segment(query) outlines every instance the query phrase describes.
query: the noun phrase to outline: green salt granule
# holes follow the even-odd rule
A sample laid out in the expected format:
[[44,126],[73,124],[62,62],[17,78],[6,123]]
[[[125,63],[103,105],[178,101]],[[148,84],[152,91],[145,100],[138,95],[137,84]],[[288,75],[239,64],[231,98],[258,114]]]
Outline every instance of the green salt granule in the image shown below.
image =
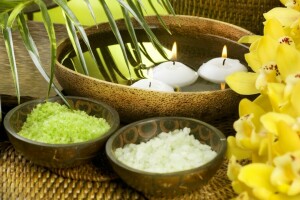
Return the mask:
[[81,142],[87,141],[96,138],[100,136],[109,130],[110,126],[105,119],[92,116],[88,115],[86,112],[78,110],[70,110],[67,106],[54,102],[47,102],[42,104],[38,104],[27,117],[26,121],[23,126],[19,134],[24,137],[32,140],[52,144],[65,144]]

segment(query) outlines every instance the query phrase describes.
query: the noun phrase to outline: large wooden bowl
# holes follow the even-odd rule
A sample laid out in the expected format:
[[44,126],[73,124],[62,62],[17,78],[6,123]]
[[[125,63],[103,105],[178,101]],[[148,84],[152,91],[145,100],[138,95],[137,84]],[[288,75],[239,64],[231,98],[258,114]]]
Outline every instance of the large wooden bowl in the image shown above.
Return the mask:
[[[178,92],[160,92],[133,88],[127,85],[115,83],[111,81],[96,79],[76,72],[72,66],[67,66],[61,62],[67,55],[71,55],[71,44],[68,38],[58,46],[56,73],[56,77],[66,93],[70,95],[85,96],[103,101],[115,108],[118,112],[122,122],[127,123],[150,117],[159,116],[176,116],[193,117],[208,122],[227,116],[237,112],[238,104],[242,96],[237,94],[230,89],[219,90],[219,86],[214,86],[212,90],[208,91],[203,91],[201,84],[190,90]],[[251,34],[249,31],[230,24],[218,21],[204,18],[187,16],[165,16],[163,18],[173,35],[168,35],[160,25],[158,21],[155,17],[148,17],[147,20],[160,41],[168,48],[170,49],[175,40],[178,45],[178,60],[188,65],[197,70],[202,63],[214,57],[220,57],[223,45],[227,44],[229,57],[238,59],[245,64],[244,54],[249,51],[247,47],[236,42],[243,35]],[[93,49],[103,46],[116,43],[115,39],[111,35],[111,30],[108,24],[104,23],[86,30]],[[124,23],[121,19],[118,23],[120,30],[126,30]],[[143,32],[136,33],[142,40],[147,38]],[[138,31],[139,25],[135,25]],[[202,80],[203,83],[208,84],[208,83]]]

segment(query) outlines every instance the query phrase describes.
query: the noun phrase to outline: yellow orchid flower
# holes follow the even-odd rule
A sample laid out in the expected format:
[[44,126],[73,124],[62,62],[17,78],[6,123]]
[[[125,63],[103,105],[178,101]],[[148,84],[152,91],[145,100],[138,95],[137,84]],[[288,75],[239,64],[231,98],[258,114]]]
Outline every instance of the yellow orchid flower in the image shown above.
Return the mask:
[[299,196],[300,192],[300,173],[299,175],[300,167],[300,151],[296,151],[294,152],[290,152],[283,155],[275,158],[274,161],[274,165],[275,167],[273,171],[270,176],[271,182],[277,189],[280,193],[286,194],[290,196],[297,195]]
[[260,145],[267,143],[262,141],[267,139],[267,135],[264,132],[263,127],[260,121],[260,117],[265,114],[265,110],[255,103],[247,99],[243,99],[240,103],[239,108],[239,112],[240,118],[233,125],[236,132],[235,138],[232,136],[227,139],[228,146],[227,155],[229,157],[233,155],[238,159],[243,159],[247,158],[252,159],[253,162],[264,161],[267,159],[267,152],[264,147]]
[[[290,42],[287,38],[299,37],[298,35],[292,34],[291,33],[291,29],[288,29],[284,26],[275,18],[270,18],[263,24],[265,24],[264,29],[264,36],[270,36],[271,37],[274,39],[279,41],[280,42]],[[250,52],[256,50],[259,42],[259,41],[263,36],[253,35],[247,35],[242,37],[237,41],[240,43],[246,43],[251,44],[250,49],[249,47]]]
[[251,44],[249,53],[245,55],[245,58],[249,65],[252,69],[255,72],[259,72],[258,71],[261,67],[267,63],[272,62],[273,62],[276,55],[276,50],[278,45],[281,43],[285,42],[291,45],[293,44],[293,40],[290,36],[285,33],[285,31],[279,21],[275,19],[270,19],[265,23],[264,32],[264,36],[258,38],[255,42]]
[[280,155],[293,151],[300,150],[300,138],[298,133],[300,130],[300,123],[298,123],[296,119],[286,114],[282,114],[274,112],[269,112],[261,117],[261,121],[267,131],[272,134],[273,138],[272,136],[270,143],[267,145],[269,145],[271,149],[269,150],[272,155],[268,155],[272,158],[277,156]]
[[291,8],[290,8],[276,7],[278,8],[274,8],[268,12],[264,14],[264,18],[267,20],[276,18],[283,26],[287,27],[291,27],[295,25],[296,24],[300,17],[300,12]]
[[[295,49],[296,45],[293,39],[284,29],[278,20],[274,19],[271,19],[266,22],[264,31],[265,35],[262,37],[256,39],[254,43],[250,47],[250,53],[245,54],[245,58],[248,64],[255,73],[249,72],[238,72],[234,73],[226,78],[226,82],[232,90],[233,89],[236,93],[247,95],[261,93],[266,93],[268,83],[273,83],[271,82],[279,83],[283,82],[280,71],[277,66],[277,57],[282,57],[278,55],[284,51],[289,51],[287,50],[282,50],[281,46],[289,46],[294,47],[289,49]],[[286,60],[285,59],[279,60],[283,62]]]
[[284,113],[294,117],[300,116],[300,106],[299,102],[300,96],[299,92],[300,90],[300,75],[296,74],[297,75],[289,75],[286,79],[286,84],[280,83],[272,83],[268,84],[268,90],[267,92],[268,96],[273,108],[273,110],[279,113]]
[[253,121],[254,116],[253,114],[249,114],[242,117],[240,117],[240,119],[234,122],[234,128],[236,131],[237,132],[235,136],[237,146],[238,146],[244,149],[248,149],[252,151],[257,150],[259,145],[260,139],[258,138],[258,134],[256,133],[255,128]]
[[[245,59],[253,71],[251,72],[238,72],[231,75],[226,78],[226,82],[235,92],[246,95],[251,94],[260,94],[253,102],[244,98],[240,103],[239,108],[239,118],[233,125],[236,132],[236,136],[229,136],[227,140],[228,147],[227,152],[227,157],[231,159],[228,165],[227,175],[232,182],[232,187],[237,194],[236,200],[295,200],[300,199],[300,102],[300,8],[300,0],[279,0],[288,8],[275,8],[266,13],[265,12],[264,35],[260,36],[251,35],[242,37],[238,42],[251,44],[249,49],[249,53],[245,54]],[[249,159],[252,163],[244,165],[239,164],[236,160]]]
[[282,4],[283,3],[287,8],[290,8],[300,11],[300,0],[280,0]]
[[[243,166],[237,162],[237,161],[235,157],[236,156],[232,156],[229,161],[227,170],[227,174],[228,178],[232,181],[232,185],[233,189],[237,194],[241,193],[245,193],[245,191],[251,192],[251,188],[250,188],[245,184],[242,182],[238,180],[239,173]],[[237,199],[241,199],[243,198],[239,198]],[[240,196],[242,197],[241,194]]]

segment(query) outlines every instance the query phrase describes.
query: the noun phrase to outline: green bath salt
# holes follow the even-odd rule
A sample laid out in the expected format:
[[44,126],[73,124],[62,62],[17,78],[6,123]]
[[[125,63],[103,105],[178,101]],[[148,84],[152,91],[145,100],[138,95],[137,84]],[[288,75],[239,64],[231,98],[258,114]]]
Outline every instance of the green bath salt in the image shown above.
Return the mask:
[[98,137],[102,135],[110,129],[110,126],[105,119],[92,116],[88,115],[86,112],[78,110],[70,110],[67,106],[54,102],[47,102],[42,104],[38,104],[27,117],[26,121],[23,126],[19,134],[24,137],[35,141],[47,143],[52,144],[65,144],[82,142],[90,140]]

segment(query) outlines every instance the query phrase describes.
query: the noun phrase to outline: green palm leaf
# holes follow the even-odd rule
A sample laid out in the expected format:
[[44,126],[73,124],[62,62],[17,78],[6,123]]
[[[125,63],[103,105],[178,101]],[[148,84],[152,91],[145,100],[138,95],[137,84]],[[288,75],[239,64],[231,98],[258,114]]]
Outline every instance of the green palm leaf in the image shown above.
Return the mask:
[[[51,90],[52,82],[53,84],[54,72],[56,56],[56,39],[54,27],[52,22],[51,21],[47,8],[45,4],[42,0],[36,0],[35,2],[39,7],[41,11],[45,28],[47,32],[49,38],[51,51],[51,61],[50,68],[51,70],[49,84],[48,92],[47,96],[49,96]],[[26,24],[25,19],[23,19],[23,24]],[[20,27],[19,30],[21,30]],[[37,50],[36,53],[38,53]]]
[[127,3],[126,3],[122,0],[117,0],[120,4],[122,6],[131,13],[131,14],[134,18],[140,25],[145,31],[149,37],[152,43],[157,49],[162,56],[167,59],[168,59],[164,50],[162,47],[162,45],[150,28],[142,14],[139,11],[139,10],[132,0],[127,0]]
[[125,57],[125,62],[129,72],[130,79],[131,81],[131,72],[129,66],[128,59],[124,43],[119,30],[111,12],[105,1],[106,0],[100,0],[102,6],[105,12],[107,17],[112,30],[117,40],[120,45],[121,49],[123,53],[124,59]]
[[128,11],[126,10],[122,7],[122,10],[126,26],[133,43],[135,54],[136,52],[137,57],[137,61],[140,63],[142,63],[142,60],[141,51],[140,51],[138,42],[132,22],[129,15]]
[[87,5],[88,8],[93,19],[96,25],[96,18],[91,5],[89,1],[90,0],[84,0]]
[[3,28],[2,31],[5,42],[5,44],[9,60],[12,74],[17,96],[18,100],[18,103],[20,103],[20,92],[19,81],[15,56],[13,48],[13,44],[11,28],[7,26],[8,16],[8,14],[6,13],[1,15],[1,20],[3,24]]
[[[52,78],[53,80],[53,70],[51,71],[51,75],[50,77],[49,77],[42,64],[40,58],[34,41],[30,33],[24,17],[21,13],[18,17],[18,25],[20,30],[22,30],[20,33],[23,40],[25,46],[28,51],[30,56],[36,67],[40,73],[49,84],[50,89],[49,87],[48,95],[51,88],[52,87],[53,87],[56,93],[63,99],[65,103],[69,106],[69,104],[65,97],[64,96],[53,82],[54,81],[50,79]],[[50,46],[56,46],[55,43],[54,44]],[[54,48],[56,49],[56,47],[51,47]]]
[[0,13],[6,13],[12,10],[18,5],[19,5],[19,4],[24,2],[24,0],[1,0],[0,5]]
[[74,25],[69,18],[65,16],[65,13],[64,16],[66,20],[66,27],[68,32],[69,38],[72,44],[74,50],[76,54],[79,59],[80,64],[82,69],[80,69],[77,65],[77,69],[76,70],[80,72],[82,71],[85,73],[83,74],[89,75],[89,71],[88,71],[87,67],[82,50],[79,40],[79,39],[77,36],[76,29]]
[[167,10],[169,14],[171,14],[175,16],[175,12],[169,0],[158,0],[156,1],[160,3],[158,4],[160,4]]
[[[170,30],[168,28],[165,23],[162,19],[160,15],[159,14],[159,13],[153,3],[152,0],[148,0],[149,3],[152,9],[156,14],[159,21],[165,29],[166,30],[167,30],[169,34],[171,34]],[[161,4],[161,3],[159,0],[160,4]]]
[[[81,46],[79,42],[79,39],[77,35],[77,31],[86,45],[95,63],[97,61],[96,60],[92,50],[87,36],[83,27],[80,23],[77,18],[72,11],[68,6],[66,0],[52,0],[56,3],[61,7],[66,20],[66,25],[68,32],[69,37],[72,43],[74,49],[80,61],[82,67],[83,72],[87,75],[89,75],[89,71],[84,58],[83,52]],[[94,17],[91,7],[88,1],[89,0],[86,0],[87,3],[93,17]]]
[[21,3],[14,7],[12,11],[9,15],[9,18],[7,20],[7,26],[11,28],[12,26],[13,28],[14,22],[15,20],[20,13],[21,12],[28,6],[34,3],[32,2],[34,1],[26,1],[23,3]]

